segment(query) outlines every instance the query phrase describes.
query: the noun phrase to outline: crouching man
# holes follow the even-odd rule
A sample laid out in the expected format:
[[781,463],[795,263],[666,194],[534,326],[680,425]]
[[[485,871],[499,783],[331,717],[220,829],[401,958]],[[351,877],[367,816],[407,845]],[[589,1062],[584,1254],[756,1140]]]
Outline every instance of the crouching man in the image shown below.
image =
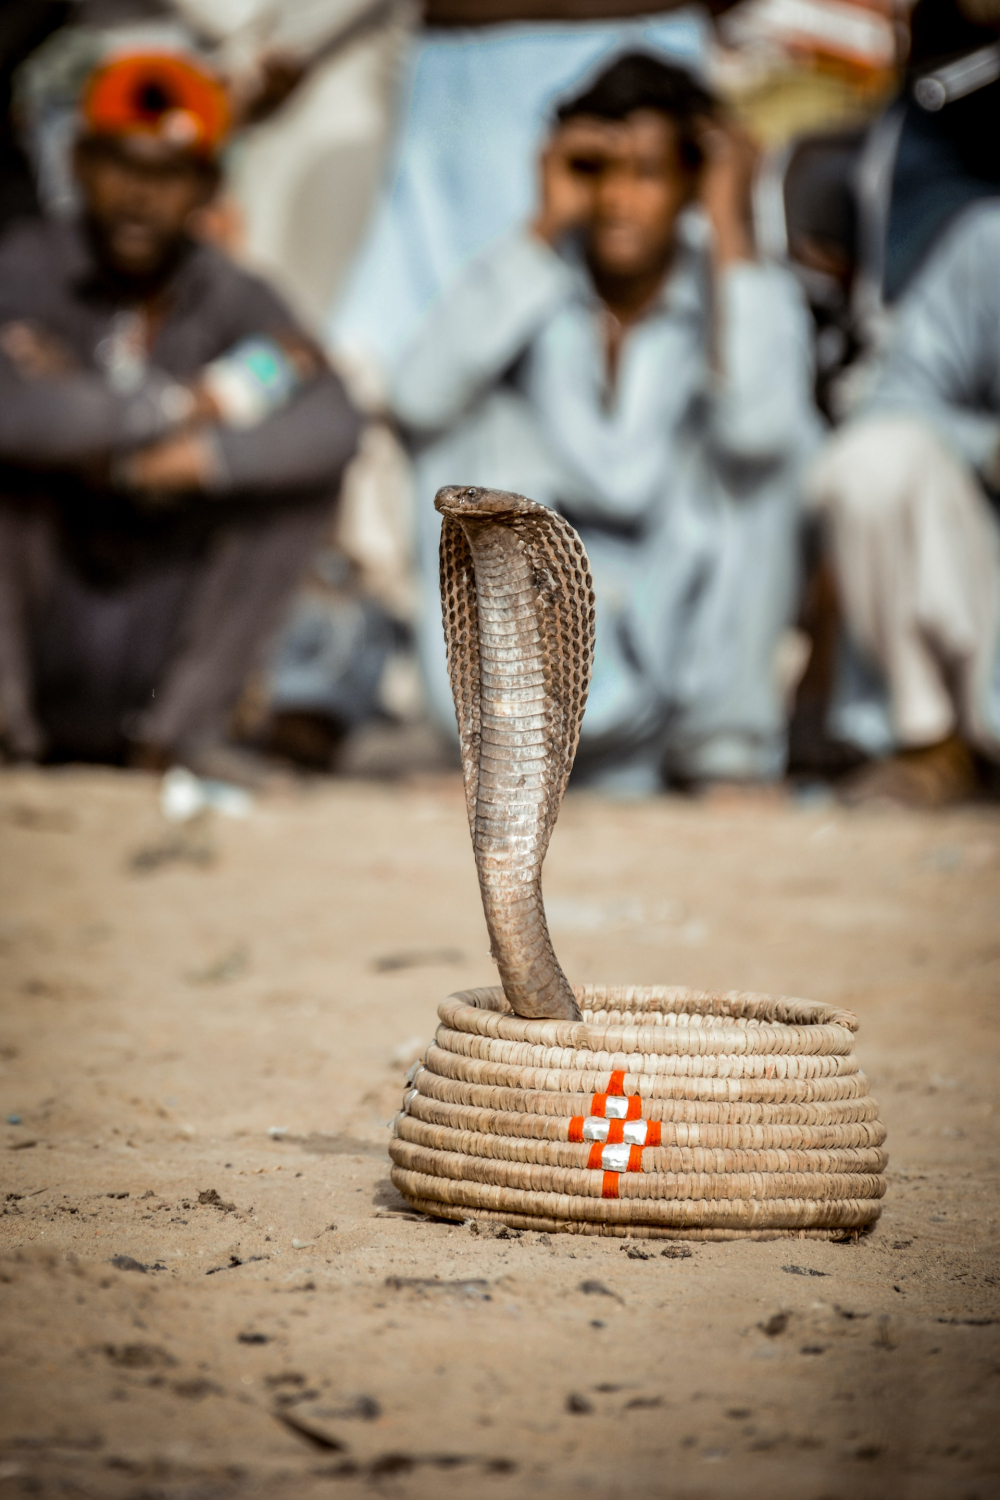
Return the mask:
[[776,645],[793,609],[796,589],[796,476],[817,429],[811,402],[811,346],[806,310],[791,276],[756,259],[748,214],[753,151],[721,121],[715,103],[687,72],[651,55],[628,53],[560,109],[542,159],[542,203],[535,219],[486,251],[443,296],[393,380],[393,409],[414,444],[424,605],[423,660],[442,719],[450,712],[436,583],[437,521],[431,500],[438,485],[468,483],[516,491],[558,510],[579,529],[591,561],[597,604],[596,665],[576,765],[581,778],[622,793],[655,791],[663,773],[690,781],[770,779],[784,769],[785,722],[775,663]]
[[359,420],[338,380],[270,289],[191,236],[192,222],[213,196],[229,116],[225,90],[195,56],[153,53],[118,57],[99,68],[84,88],[74,162],[82,209],[77,222],[32,223],[11,231],[0,246],[0,744],[9,757],[106,759],[157,768],[174,760],[225,773],[226,726],[235,701],[270,637],[323,529],[359,433]]
[[811,498],[826,519],[849,649],[834,709],[834,730],[878,758],[847,789],[850,800],[887,799],[911,805],[942,806],[970,796],[990,762],[1000,762],[1000,268],[1000,206],[991,201],[966,211],[946,234],[901,303],[894,338],[866,411],[831,440],[808,476]]

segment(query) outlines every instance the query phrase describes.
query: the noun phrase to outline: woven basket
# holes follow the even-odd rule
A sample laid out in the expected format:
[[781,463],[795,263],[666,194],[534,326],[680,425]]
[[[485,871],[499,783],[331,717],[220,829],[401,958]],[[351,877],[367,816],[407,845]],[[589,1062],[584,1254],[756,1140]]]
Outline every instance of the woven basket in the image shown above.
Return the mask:
[[884,1192],[885,1130],[852,1050],[858,1020],[849,1012],[806,1001],[741,993],[712,994],[679,988],[577,987],[584,1022],[529,1020],[514,1015],[500,988],[464,991],[441,1003],[437,1038],[411,1073],[391,1148],[393,1182],[414,1207],[441,1218],[494,1220],[517,1228],[638,1237],[707,1239],[797,1237],[842,1238],[872,1227]]

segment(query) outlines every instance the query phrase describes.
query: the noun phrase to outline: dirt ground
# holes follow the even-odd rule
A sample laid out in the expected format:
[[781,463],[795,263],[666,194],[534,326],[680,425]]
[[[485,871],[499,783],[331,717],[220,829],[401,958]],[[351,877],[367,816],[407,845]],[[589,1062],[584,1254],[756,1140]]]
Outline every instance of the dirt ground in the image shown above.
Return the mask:
[[747,1500],[984,1500],[1000,1494],[1000,1274],[996,1086],[1000,1016],[1000,815],[987,809],[927,818],[792,804],[610,803],[570,796],[548,856],[546,887],[556,947],[573,979],[767,990],[847,1005],[861,1016],[858,1052],[882,1106],[891,1157],[884,1215],[873,1235],[853,1245],[790,1240],[681,1247],[562,1236],[489,1234],[409,1216],[388,1179],[387,1134],[408,1065],[434,1031],[436,1002],[455,988],[493,981],[462,801],[455,780],[404,788],[346,781],[260,798],[250,816],[170,827],[159,814],[156,783],[139,775],[78,771],[0,775],[2,1018],[0,1022],[0,1496],[89,1496],[121,1500],[352,1497],[736,1497]]

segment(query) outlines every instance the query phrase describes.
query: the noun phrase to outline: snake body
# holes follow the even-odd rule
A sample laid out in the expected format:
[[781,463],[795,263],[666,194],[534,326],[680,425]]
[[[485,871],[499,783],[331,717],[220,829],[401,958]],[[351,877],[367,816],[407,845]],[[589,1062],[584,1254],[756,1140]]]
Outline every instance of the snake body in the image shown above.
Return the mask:
[[580,1014],[572,989],[556,958],[548,932],[541,893],[541,868],[577,748],[593,659],[594,597],[586,554],[574,529],[554,512],[517,494],[457,485],[439,490],[434,503],[442,515],[441,586],[449,671],[456,706],[468,813],[487,926],[504,992],[516,1015],[579,1020]]

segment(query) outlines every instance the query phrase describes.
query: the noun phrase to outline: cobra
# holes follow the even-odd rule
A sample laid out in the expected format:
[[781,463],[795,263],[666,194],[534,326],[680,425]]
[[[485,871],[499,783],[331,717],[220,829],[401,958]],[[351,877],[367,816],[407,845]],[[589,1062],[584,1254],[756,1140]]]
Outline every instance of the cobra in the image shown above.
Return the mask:
[[582,1019],[573,991],[556,958],[547,927],[541,891],[542,866],[576,752],[592,667],[594,640],[594,594],[586,553],[575,530],[553,511],[520,495],[475,487],[451,486],[439,490],[434,503],[443,518],[440,553],[442,602],[449,671],[456,707],[468,814],[491,948],[507,999],[516,1014],[530,1018]]

